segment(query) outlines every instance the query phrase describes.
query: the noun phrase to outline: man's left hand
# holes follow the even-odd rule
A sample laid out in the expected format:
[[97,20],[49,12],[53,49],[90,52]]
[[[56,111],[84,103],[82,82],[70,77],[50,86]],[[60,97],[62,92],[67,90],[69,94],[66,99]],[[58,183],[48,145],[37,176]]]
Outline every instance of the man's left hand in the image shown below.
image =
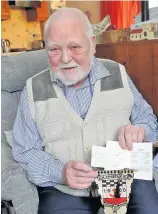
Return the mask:
[[128,149],[130,152],[133,148],[133,143],[136,142],[142,142],[144,139],[145,132],[144,128],[139,127],[134,125],[126,125],[128,126],[124,126],[119,129],[119,133],[118,137],[119,141],[119,144],[122,149]]

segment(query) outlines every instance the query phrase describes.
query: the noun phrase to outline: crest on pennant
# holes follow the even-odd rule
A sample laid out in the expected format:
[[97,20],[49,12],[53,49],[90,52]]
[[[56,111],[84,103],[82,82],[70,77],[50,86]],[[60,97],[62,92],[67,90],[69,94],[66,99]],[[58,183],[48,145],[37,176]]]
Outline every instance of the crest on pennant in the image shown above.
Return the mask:
[[134,170],[129,169],[126,169],[122,170],[101,170],[98,172],[98,176],[96,180],[97,188],[98,188],[98,192],[101,197],[101,201],[104,208],[105,213],[108,214],[125,214],[127,210],[127,206],[129,201],[129,197],[131,190],[131,185],[133,181],[134,175]]

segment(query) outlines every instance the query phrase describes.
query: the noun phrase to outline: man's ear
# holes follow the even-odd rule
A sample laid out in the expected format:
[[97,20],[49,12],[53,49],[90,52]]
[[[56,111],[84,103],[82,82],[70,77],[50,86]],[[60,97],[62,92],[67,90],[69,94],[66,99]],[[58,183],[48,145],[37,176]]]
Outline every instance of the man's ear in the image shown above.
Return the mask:
[[92,37],[92,41],[93,51],[94,56],[96,52],[96,36],[94,34]]

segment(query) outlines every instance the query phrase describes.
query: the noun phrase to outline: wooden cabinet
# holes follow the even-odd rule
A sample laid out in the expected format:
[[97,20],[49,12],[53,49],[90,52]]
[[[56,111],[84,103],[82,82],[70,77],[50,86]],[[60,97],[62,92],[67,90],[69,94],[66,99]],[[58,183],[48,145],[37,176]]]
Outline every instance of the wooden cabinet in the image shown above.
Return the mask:
[[158,116],[158,42],[154,44],[153,43],[152,54],[152,60],[153,76],[153,106],[156,113]]
[[8,1],[1,1],[1,20],[5,20],[10,19],[10,7]]
[[35,9],[31,9],[27,10],[27,20],[30,21],[46,21],[48,19],[49,15],[49,10],[48,1],[41,1],[41,3],[40,7],[39,7]]
[[125,65],[127,72],[133,81],[137,88],[142,94],[143,96],[150,105],[152,105],[155,114],[158,116],[158,40],[149,40],[151,41],[143,40],[145,41],[129,42],[115,44],[97,45],[97,47],[96,56],[100,58],[105,58],[113,60]]

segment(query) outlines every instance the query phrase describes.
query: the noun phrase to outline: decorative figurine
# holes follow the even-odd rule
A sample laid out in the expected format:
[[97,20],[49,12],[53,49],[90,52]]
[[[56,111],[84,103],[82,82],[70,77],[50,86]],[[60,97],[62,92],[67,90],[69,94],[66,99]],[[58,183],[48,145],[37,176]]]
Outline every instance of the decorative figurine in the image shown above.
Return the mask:
[[96,43],[99,44],[103,44],[104,42],[104,33],[111,24],[111,20],[109,15],[108,15],[106,16],[105,16],[103,20],[100,22],[96,24],[91,24],[92,26],[93,32],[96,36]]
[[145,22],[143,23],[142,21],[142,24],[136,25],[135,26],[132,30],[131,28],[130,35],[130,40],[135,41],[139,40],[143,40],[158,39],[158,21],[154,22],[156,23],[152,22],[150,23]]

